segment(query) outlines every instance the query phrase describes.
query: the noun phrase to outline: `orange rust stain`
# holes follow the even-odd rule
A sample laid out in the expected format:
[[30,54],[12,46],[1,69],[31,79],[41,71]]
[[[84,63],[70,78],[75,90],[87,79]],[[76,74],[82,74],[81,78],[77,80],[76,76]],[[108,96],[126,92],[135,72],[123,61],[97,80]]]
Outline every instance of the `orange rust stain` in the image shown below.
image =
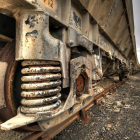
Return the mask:
[[97,74],[98,72],[101,76],[102,74],[101,70],[97,69]]
[[31,46],[35,46],[35,41],[31,35],[29,35],[26,37],[25,44],[27,48],[30,48]]
[[41,1],[43,4],[44,5],[47,7],[53,8],[54,6],[54,1],[52,0],[41,0]]

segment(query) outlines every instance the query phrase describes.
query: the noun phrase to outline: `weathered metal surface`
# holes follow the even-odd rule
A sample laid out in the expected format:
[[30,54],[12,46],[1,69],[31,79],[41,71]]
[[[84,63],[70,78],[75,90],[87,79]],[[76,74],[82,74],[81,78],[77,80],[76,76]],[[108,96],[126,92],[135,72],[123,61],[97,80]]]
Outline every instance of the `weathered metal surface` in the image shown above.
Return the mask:
[[61,81],[60,80],[58,81],[52,82],[48,82],[44,83],[46,82],[42,83],[37,83],[31,84],[33,83],[26,84],[22,84],[21,87],[23,89],[45,89],[53,87],[56,87],[61,85]]
[[96,19],[101,26],[103,28],[104,28],[106,21],[107,23],[108,15],[109,13],[111,8],[114,1],[115,0],[107,0],[109,1],[104,1],[104,3],[100,2],[102,6],[100,10],[97,8],[98,12],[98,14],[94,16],[96,16]]
[[119,28],[116,33],[114,41],[115,42],[117,46],[122,47],[120,45],[122,41],[124,36],[126,35],[124,34],[126,29],[128,28],[127,19],[126,21],[125,11],[121,18],[119,25]]
[[[16,43],[17,52],[16,53],[16,60],[27,59],[31,60],[34,59],[44,59],[45,61],[45,56],[50,58],[47,59],[46,57],[46,60],[57,60],[58,57],[60,58],[60,56],[58,56],[58,44],[59,44],[58,41],[52,38],[49,38],[50,36],[48,32],[48,38],[45,34],[47,33],[48,27],[49,24],[47,19],[48,17],[48,15],[46,15],[41,12],[26,11],[21,13],[17,20],[17,28],[20,30],[16,32],[19,38]],[[43,41],[42,36],[45,40],[45,35],[47,40],[46,40],[49,44],[46,46],[49,46],[49,50],[48,48],[46,52],[43,43]],[[23,40],[23,43],[20,42],[20,40]],[[51,57],[50,54],[53,54]],[[46,22],[43,22],[44,21]]]
[[40,81],[53,80],[60,79],[61,78],[61,74],[55,74],[47,75],[43,74],[45,75],[40,75],[28,76],[24,76],[20,79],[25,82],[26,81]]
[[26,68],[22,69],[21,73],[22,71],[22,74],[28,74],[33,73],[31,74],[36,73],[42,73],[51,72],[49,73],[54,72],[60,72],[61,68],[60,70],[60,67],[28,67],[30,68]]
[[[90,62],[85,58],[87,57],[78,57],[76,58],[71,60],[70,64],[71,66],[70,74],[71,80],[71,87],[70,92],[64,106],[65,111],[66,110],[72,107],[76,102],[76,87],[77,89],[76,84],[76,80],[79,76],[81,72],[87,73],[86,74],[86,76],[84,89],[81,96],[80,95],[79,100],[83,101],[83,100],[89,96],[93,96],[94,92],[93,94],[92,87],[92,66]],[[83,95],[87,95],[87,97],[86,97]]]
[[[61,84],[61,79],[60,81],[61,75],[59,72],[61,71],[61,68],[57,66],[55,67],[54,68],[53,64],[58,64],[58,62],[51,62],[53,63],[46,61],[48,62],[42,61],[44,62],[38,61],[40,62],[34,61],[36,62],[31,61],[27,62],[28,61],[23,61],[21,65],[28,66],[28,68],[23,68],[21,71],[22,74],[28,74],[28,76],[24,76],[20,79],[24,82],[29,82],[27,83],[23,83],[21,86],[21,87],[24,91],[20,94],[27,98],[23,98],[21,101],[22,106],[23,105],[21,108],[21,112],[23,113],[30,114],[34,114],[38,112],[42,112],[51,111],[56,109],[60,106],[61,102],[60,100],[61,94],[57,92],[61,90],[58,86],[62,85]],[[41,97],[43,96],[43,98],[38,98],[36,100],[36,94],[41,94]],[[54,90],[54,92],[52,88],[59,88],[59,90]],[[52,74],[54,73],[58,73],[56,76],[56,77]],[[50,66],[46,67],[46,64],[50,64]],[[53,96],[49,97],[48,97],[50,94],[51,96],[53,92]],[[48,88],[48,92],[47,94],[46,91]],[[51,89],[52,89],[50,92],[49,90]],[[32,99],[29,98],[33,97],[32,98]],[[35,65],[36,67],[33,66]],[[51,81],[54,80],[56,81]],[[39,97],[38,95],[37,97]],[[42,74],[44,75],[41,75]],[[30,91],[31,90],[33,91]],[[36,91],[37,90],[39,91]],[[47,95],[47,98],[46,96]]]
[[107,23],[106,21],[105,28],[104,27],[105,31],[109,32],[108,31],[110,30],[111,31],[112,26],[116,24],[114,23],[118,20],[121,20],[119,19],[121,14],[122,14],[123,10],[123,4],[121,0],[117,0],[119,1],[114,1],[110,10],[112,11],[109,11],[108,16]]
[[31,7],[31,9],[35,7],[30,4],[25,0],[20,1],[16,0],[8,0],[4,1],[6,0],[1,0],[0,3],[0,13],[1,13],[8,16],[13,17],[14,17],[14,15],[18,10],[25,9],[30,9]]
[[124,55],[121,54],[117,49],[112,47],[111,43],[101,34],[99,34],[99,44],[100,48],[104,50],[106,52],[110,53],[110,55],[115,57],[116,58],[120,60],[124,60],[122,61],[126,62],[126,57],[125,59]]
[[[15,117],[14,117],[10,119],[4,123],[3,122],[0,126],[1,130],[9,130],[19,127],[23,126],[30,123],[34,122],[34,116],[26,116],[18,113],[18,115],[17,115],[15,120]],[[14,126],[12,125],[15,124]]]
[[[62,101],[58,100],[59,101],[55,103],[52,105],[48,105],[44,106],[42,105],[41,107],[37,106],[42,104],[40,102],[39,104],[34,102],[32,100],[32,102],[28,102],[27,104],[29,105],[27,106],[31,105],[32,106],[33,105],[33,107],[28,107],[24,106],[21,107],[21,112],[27,114],[34,114],[38,112],[45,112],[43,113],[48,114],[47,110],[48,112],[49,110],[49,114],[53,113],[52,109],[53,110],[54,110],[58,108],[61,104],[61,102]],[[35,119],[34,123],[36,121]],[[56,98],[59,99],[58,97]],[[33,104],[31,103],[33,102]],[[26,106],[26,102],[25,104]],[[35,108],[34,106],[35,104]]]
[[[59,114],[58,117],[55,117],[49,120],[44,121],[40,122],[38,122],[42,130],[45,131],[50,128],[59,124],[66,120],[66,119],[88,104],[92,99],[94,93],[92,91],[92,78],[91,76],[92,72],[92,68],[90,62],[84,57],[81,57],[77,58],[72,60],[74,61],[71,61],[71,87],[70,92],[65,103],[63,107],[63,113]],[[85,78],[85,84],[84,89],[81,96],[77,96],[77,100],[76,97],[76,80],[80,74],[82,72],[86,73]]]
[[85,83],[85,79],[82,73],[81,73],[77,79],[76,80],[76,93],[79,97],[80,96],[84,89]]
[[72,28],[77,28],[77,29],[80,33],[82,29],[82,21],[81,17],[78,17],[76,13],[71,9],[71,10],[70,14],[71,12],[70,19],[70,23],[68,23],[72,26],[74,27]]
[[[11,42],[13,43],[9,43],[5,48],[4,47],[0,53],[0,61],[3,62],[7,63],[7,67],[5,75],[3,79],[4,81],[3,80],[4,86],[4,95],[3,95],[5,99],[6,103],[6,108],[0,110],[0,116],[2,120],[2,121],[6,119],[10,119],[9,118],[14,116],[16,113],[16,109],[13,97],[13,82],[15,69],[16,65],[14,62],[14,42]],[[15,67],[13,67],[14,65]],[[7,113],[8,111],[8,115]]]
[[[6,128],[10,120],[4,124],[6,129],[12,129],[29,123],[42,120],[38,122],[42,130],[46,130],[55,126],[61,123],[81,109],[90,103],[91,99],[95,96],[96,91],[92,89],[92,80],[100,80],[105,73],[102,72],[102,64],[105,64],[105,71],[109,69],[109,74],[113,73],[118,61],[129,65],[129,57],[134,64],[136,61],[136,53],[134,40],[133,19],[132,11],[131,0],[126,1],[116,0],[64,0],[23,0],[19,2],[18,0],[6,0],[6,2],[3,0],[0,3],[0,13],[15,17],[17,23],[16,32],[16,60],[30,60],[28,61],[23,61],[22,65],[27,68],[22,69],[22,73],[25,74],[22,78],[23,83],[21,87],[26,90],[21,93],[21,95],[26,98],[21,101],[24,106],[19,108],[19,113],[16,117],[12,119],[9,128]],[[15,116],[16,112],[16,107],[14,106],[12,84],[17,63],[12,58],[12,64],[8,63],[7,73],[10,73],[5,78],[6,80],[5,85],[8,92],[8,99],[5,100],[10,107],[10,110]],[[59,100],[61,95],[59,93],[61,90],[61,82],[63,90],[70,87],[70,93],[66,94],[61,104]],[[15,119],[21,120],[27,118],[26,114],[20,114],[20,111],[26,113],[30,114],[29,118],[21,124],[13,123]],[[81,73],[86,75],[79,81]],[[109,60],[115,64],[103,62],[109,59]],[[83,109],[83,117],[86,121],[85,111]],[[64,117],[58,121],[57,119],[64,114]],[[73,112],[68,116],[68,111]],[[82,96],[76,96],[78,92]],[[71,84],[69,84],[69,80],[71,77]],[[6,117],[9,118],[13,117],[13,115]],[[68,67],[70,62],[71,68]],[[103,52],[104,56],[102,55],[101,51]],[[62,83],[60,79],[60,78],[62,78]],[[131,7],[129,12],[129,7]],[[131,49],[133,53],[131,54]]]
[[[17,36],[19,36],[19,38],[16,43],[16,60],[21,60],[25,59],[30,60],[45,60],[60,61],[62,66],[62,73],[64,82],[63,87],[67,87],[69,86],[69,82],[68,71],[67,69],[69,61],[67,57],[66,56],[66,45],[61,41],[51,36],[49,32],[49,15],[42,13],[44,12],[30,11],[23,11],[17,18]],[[22,40],[23,40],[23,42],[19,41]]]
[[[22,10],[27,8],[29,9],[33,9],[36,7],[35,11],[39,11],[37,10],[39,9],[44,12],[45,11],[46,12],[54,18],[61,22],[62,24],[67,26],[69,25],[73,28],[77,30],[80,28],[79,32],[84,35],[88,38],[92,38],[94,31],[91,34],[90,27],[90,18],[95,19],[94,21],[100,25],[98,26],[102,29],[103,26],[103,33],[108,35],[116,43],[116,47],[121,42],[123,38],[123,34],[121,38],[118,32],[124,26],[120,26],[124,23],[123,20],[123,16],[125,19],[126,15],[122,13],[125,13],[126,9],[127,8],[131,9],[126,11],[132,11],[132,6],[130,6],[131,4],[131,0],[123,2],[120,0],[116,1],[112,0],[108,1],[107,0],[103,1],[99,0],[93,0],[95,1],[89,0],[87,1],[83,0],[71,1],[73,2],[66,0],[68,1],[57,0],[59,1],[53,0],[46,1],[42,0],[30,0],[22,0],[22,2],[14,1],[7,0],[6,2],[2,1],[1,4],[1,9],[9,10],[7,11],[13,13],[15,12],[15,14],[18,19],[18,12],[19,12],[21,8]],[[28,20],[26,20],[26,23],[32,28],[37,23],[35,23],[37,19],[31,19],[32,16],[29,16]],[[127,12],[128,14],[129,23],[133,26],[133,17],[132,12]],[[33,35],[37,36],[37,34],[36,30],[32,30],[30,33]],[[98,33],[96,31],[96,34],[100,33],[102,31],[98,30]],[[120,39],[119,43],[115,41],[116,40]],[[123,7],[123,3],[125,3],[126,7]],[[30,35],[27,40],[31,40]],[[71,23],[72,23],[75,22],[74,27]],[[115,45],[111,45],[112,49]],[[119,48],[118,47],[115,51],[119,50]],[[131,28],[132,32],[133,32],[133,27]],[[133,39],[134,40],[134,36],[131,35]],[[14,10],[16,6],[17,10]],[[120,56],[118,59],[121,60]],[[76,7],[79,5],[79,8]],[[70,17],[70,13],[72,14]],[[70,23],[69,23],[69,19],[70,19]],[[93,38],[97,38],[97,36]],[[125,28],[129,28],[129,25],[128,27]],[[126,36],[125,33],[124,36]],[[121,15],[123,14],[124,16]],[[134,47],[134,42],[133,45]]]
[[[2,125],[3,128],[8,129],[13,129],[27,124],[30,123],[42,120],[46,120],[44,119],[49,118],[54,117],[54,115],[59,113],[60,109],[61,102],[60,100],[61,94],[59,93],[61,89],[62,88],[57,87],[59,86],[61,85],[61,80],[59,80],[61,77],[56,77],[59,79],[54,79],[58,81],[51,81],[47,79],[44,80],[42,84],[42,79],[40,84],[40,80],[38,81],[38,77],[35,82],[37,82],[38,83],[28,83],[24,84],[24,82],[21,86],[21,88],[25,90],[20,94],[26,97],[21,100],[21,103],[22,105],[19,109],[17,116],[6,122]],[[39,63],[35,61],[33,64],[33,66],[32,68],[32,63],[29,62],[29,63],[23,61],[22,64],[23,66],[28,65],[29,68],[23,68],[21,72],[24,74],[31,74],[32,76],[42,72],[44,75],[44,72],[47,76],[48,74],[51,75],[50,72],[53,73],[60,72],[60,67],[52,67],[54,66],[44,67],[49,69],[45,70],[43,69],[45,64],[45,62]],[[21,124],[13,123],[15,119],[22,120],[22,119],[25,121]],[[42,98],[37,98],[36,100],[36,93],[42,96],[40,97]],[[23,119],[27,118],[28,115],[28,120],[26,121]],[[56,87],[58,90],[52,89],[52,88]],[[26,80],[26,82],[31,82],[29,77],[29,81]],[[49,89],[47,93],[46,90],[46,89]],[[51,95],[51,97],[49,97],[47,96]],[[36,66],[35,68],[34,66],[35,64]],[[38,70],[37,68],[39,68],[39,72]],[[49,64],[51,64],[50,61]],[[24,78],[23,76],[22,80]],[[38,114],[36,113],[40,113],[40,114]],[[41,114],[41,113],[45,113],[43,114]],[[42,67],[39,66],[41,65]],[[52,90],[50,91],[51,88]],[[29,89],[29,93],[28,91]],[[34,94],[35,92],[35,96]],[[52,95],[53,93],[53,97]]]
[[41,9],[41,10],[46,12],[53,17],[58,20],[62,22],[62,23],[67,25],[69,21],[70,11],[70,7],[71,1],[69,0],[64,0],[66,1],[62,0],[25,0],[28,2],[36,7],[36,8]]
[[[16,116],[1,124],[0,126],[2,130],[9,130],[21,127],[31,123],[39,121],[39,122],[47,119],[48,120],[49,118],[53,118],[57,116],[61,113],[59,107],[61,103],[60,99],[59,101],[54,104],[51,106],[52,105],[45,107],[47,106],[41,108],[37,107],[39,108],[29,108],[22,106],[18,108],[18,112]],[[30,129],[25,127],[23,127],[23,129],[32,130],[33,132],[34,127]],[[50,109],[55,109],[55,110],[44,112],[42,111],[47,110],[52,110]],[[22,112],[29,113],[27,114],[21,113]],[[38,126],[36,131],[40,130],[39,129]],[[30,113],[34,113],[33,114],[29,114]],[[23,123],[20,123],[21,122]]]
[[68,43],[70,47],[79,46],[81,46],[85,48],[91,53],[92,53],[93,47],[93,43],[87,38],[81,34],[79,33],[75,30],[70,27],[68,29]]
[[[121,45],[121,51],[123,48],[123,50],[127,47],[127,43],[129,39],[129,30],[127,28],[124,32],[123,37],[123,39],[120,45]],[[124,34],[125,34],[125,35],[124,36]]]
[[52,103],[53,102],[55,102],[61,98],[61,94],[60,93],[55,96],[53,96],[48,98],[44,98],[34,99],[30,99],[26,100],[25,98],[21,100],[21,104],[25,106],[39,106]]
[[47,90],[39,91],[31,91],[33,92],[29,91],[28,92],[26,91],[22,91],[21,96],[24,97],[44,97],[45,95],[45,97],[54,95],[60,92],[61,91],[61,87],[59,86],[56,88]]
[[[66,120],[72,116],[77,112],[84,108],[84,107],[88,106],[88,105],[93,99],[93,97],[86,96],[89,97],[84,99],[86,100],[82,100],[84,101],[79,103],[78,102],[70,109],[67,110],[60,114],[56,117],[53,118],[49,120],[49,119],[47,120],[38,122],[40,127],[41,127],[42,131],[44,131],[49,130],[49,129],[58,125],[62,123]],[[94,104],[93,101],[92,103]]]
[[98,37],[99,31],[99,27],[97,23],[93,23],[95,22],[91,20],[90,22],[89,33],[89,38],[92,42],[93,40],[93,43],[97,45],[98,43]]
[[4,94],[4,82],[6,71],[8,64],[5,62],[0,62],[1,69],[0,70],[0,109],[4,108],[5,106],[6,108],[6,104]]
[[[61,126],[63,123],[66,124],[66,123],[64,123],[68,118],[72,119],[71,116],[72,116],[78,111],[84,107],[86,108],[83,108],[87,111],[91,107],[94,105],[94,101],[98,99],[102,96],[107,94],[111,91],[116,87],[118,87],[118,85],[122,85],[127,79],[127,78],[122,81],[116,84],[115,84],[111,87],[97,95],[93,98],[88,99],[88,102],[85,102],[85,104],[83,104],[83,107],[80,107],[80,106],[76,109],[76,105],[75,108],[76,110],[74,111],[70,113],[67,113],[70,111],[68,110],[65,112],[64,112],[57,117],[58,118],[54,118],[51,120],[49,120],[45,122],[39,122],[40,126],[41,126],[43,131],[47,131],[47,132],[51,130],[54,130],[54,126]],[[29,123],[34,122],[35,119],[39,119],[38,120],[42,118],[43,117],[45,116],[38,116],[41,117],[41,118],[36,118],[33,116],[26,116],[19,113],[17,117],[17,118],[15,118],[11,119],[11,122],[14,122],[9,124],[10,120],[5,123],[1,125],[1,129],[5,130],[9,130],[22,125]],[[53,134],[54,134],[53,137],[57,134],[51,133],[47,133],[47,136]],[[22,123],[19,124],[20,120],[21,122],[21,117],[23,119]],[[17,119],[17,123],[18,122],[15,126],[15,119]],[[86,117],[84,113],[83,115],[84,119]],[[86,121],[90,120],[90,118],[88,119],[86,119]],[[59,117],[59,122],[58,120]],[[50,127],[52,127],[53,125],[53,128]],[[50,130],[46,130],[48,129]],[[49,125],[46,125],[47,124]]]
[[102,71],[102,67],[101,58],[97,55],[93,54],[91,58],[89,56],[88,58],[90,62],[91,62],[93,67],[92,70],[92,80],[97,80],[101,79],[103,75]]
[[[87,15],[86,17],[85,13],[81,13],[80,11],[81,16],[82,14],[81,20],[81,24],[82,32],[87,38],[91,38],[91,35],[94,36],[92,35],[93,33],[89,36],[89,35],[84,34],[85,30],[84,32],[83,30],[86,24],[87,25],[88,25],[87,22],[88,23],[88,18],[87,21],[86,19],[87,23],[84,25],[83,21],[84,23],[85,19],[84,21],[84,14],[86,18],[87,17],[89,16]],[[80,42],[79,40],[79,45],[85,46],[85,43],[83,45],[83,38],[82,40],[83,37],[80,36],[79,38]],[[104,5],[108,4],[108,2],[105,2],[105,4],[103,3],[100,4],[103,5],[102,9],[101,7],[101,9],[103,10],[102,13],[104,10],[104,7],[103,9],[104,6]],[[122,59],[120,55],[116,57],[119,59],[122,60],[126,61],[123,59]],[[69,40],[70,44],[74,43],[73,42],[73,40]],[[36,23],[32,22],[34,23],[29,23],[33,25]],[[117,2],[118,5],[119,4],[121,5],[121,3]],[[87,34],[89,31],[88,30],[90,29],[87,29]],[[87,42],[85,39],[84,40],[84,42]],[[56,2],[54,1],[53,3],[58,3]],[[112,4],[116,4],[115,2]],[[112,47],[111,43],[110,46],[111,47]],[[115,51],[116,52],[117,52],[116,48]],[[114,55],[113,51],[112,54],[113,55]],[[119,52],[120,53],[115,53],[117,54],[121,53]],[[118,7],[120,6],[117,5],[117,6]],[[116,23],[117,22],[113,23],[116,24]],[[33,32],[33,33],[37,34],[34,32]],[[105,51],[107,51],[106,48]],[[47,2],[49,3],[48,0]],[[28,20],[31,21],[33,20]],[[100,47],[100,42],[99,45]],[[112,51],[111,49],[110,52]],[[50,3],[52,3],[51,1]],[[57,2],[59,3],[61,2]],[[110,5],[109,7],[111,7]],[[100,32],[99,30],[98,32]]]
[[43,65],[60,65],[60,62],[52,61],[46,61],[40,60],[42,61],[24,61],[20,64],[23,66],[30,66]]
[[[14,77],[16,68],[17,66],[17,62],[15,62],[15,56],[14,58],[15,50],[15,41],[14,41],[10,43],[5,46],[0,53],[0,61],[5,62],[8,64],[6,72],[5,78],[3,82],[4,82],[4,89],[5,87],[4,94],[6,103],[6,107],[2,109],[0,109],[0,121],[1,119],[3,123],[4,122],[15,116],[17,112],[16,102],[14,98],[15,96],[13,92]],[[19,129],[22,130],[36,131],[40,131],[40,130],[39,126],[35,125],[37,126],[33,126],[31,127],[25,126]]]
[[[41,0],[43,4],[47,7],[54,8],[54,3],[57,2],[54,0]],[[55,2],[54,2],[54,1],[55,1]]]
[[92,118],[88,116],[86,112],[88,110],[85,109],[86,107],[82,109],[80,113],[81,113],[81,121],[84,123],[88,123]]
[[54,128],[47,131],[47,134],[46,132],[34,133],[23,140],[33,140],[39,137],[49,140],[53,138],[53,137],[59,133],[69,125],[80,117],[79,114],[80,113],[77,113],[75,114],[60,124],[58,125]]
[[0,13],[13,17],[21,10],[30,9],[35,9],[39,10],[41,9],[43,11],[47,11],[47,13],[48,13],[52,16],[59,20],[65,24],[67,24],[69,21],[69,16],[67,16],[71,13],[69,12],[70,10],[70,2],[72,2],[68,0],[62,1],[64,0],[47,0],[46,2],[43,0],[20,0],[22,1],[14,0],[5,0],[7,1],[2,0],[1,2],[0,0]]
[[[93,1],[88,0],[90,1],[81,0],[81,2],[92,16],[93,16],[94,19],[97,20],[97,23],[100,23],[100,19],[102,15],[102,13],[106,15],[106,19],[103,20],[104,26],[102,26],[105,31],[104,33],[103,34],[105,37],[105,32],[106,32],[111,39],[116,42],[116,48],[113,47],[111,42],[109,40],[109,42],[107,41],[108,46],[110,46],[108,50],[104,48],[103,48],[105,51],[109,51],[112,52],[112,55],[117,57],[119,60],[123,60],[126,61],[119,55],[124,53],[120,51],[118,53],[118,50],[120,50],[121,46],[119,46],[120,48],[117,48],[117,45],[121,45],[120,44],[122,40],[124,35],[119,35],[121,30],[121,28],[123,28],[122,24],[126,25],[126,29],[128,27],[126,23],[123,19],[125,18],[125,8],[124,9],[122,1],[103,1],[104,2],[95,0]],[[104,8],[108,5],[110,9],[111,10]],[[115,40],[119,40],[118,39],[120,40],[118,44]],[[98,46],[102,48],[99,42]],[[101,32],[102,31],[98,31],[99,35]],[[96,31],[96,36],[98,36],[97,33]],[[122,56],[125,57],[125,55]],[[100,25],[99,27],[101,28]],[[91,32],[90,35],[92,34]],[[100,36],[99,39],[100,41]],[[111,51],[114,50],[113,52]],[[116,52],[115,54],[113,53]],[[123,14],[124,16],[122,16]],[[124,33],[123,31],[122,33]]]

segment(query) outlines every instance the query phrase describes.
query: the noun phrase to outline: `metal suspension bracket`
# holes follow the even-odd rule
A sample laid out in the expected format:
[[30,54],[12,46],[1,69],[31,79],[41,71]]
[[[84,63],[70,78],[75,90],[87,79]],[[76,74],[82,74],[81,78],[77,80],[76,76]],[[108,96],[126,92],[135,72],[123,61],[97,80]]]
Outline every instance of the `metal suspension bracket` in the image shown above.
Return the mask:
[[92,85],[92,67],[91,63],[87,60],[87,58],[81,56],[71,60],[70,74],[71,80],[71,87],[69,95],[65,105],[65,108],[66,110],[70,108],[75,104],[79,102],[80,104],[83,100],[84,103],[84,99],[89,98],[87,97],[93,96],[94,92],[93,94]]
[[[53,37],[49,33],[49,17],[48,15],[38,11],[24,11],[16,16],[17,22],[17,31],[16,54],[15,58],[19,61],[24,61],[21,63],[23,68],[21,71],[22,75],[23,75],[21,79],[23,83],[21,86],[22,90],[21,96],[24,98],[21,101],[22,106],[19,107],[17,111],[17,116],[10,119],[1,125],[1,129],[6,130],[14,129],[37,121],[39,125],[43,131],[56,125],[69,117],[73,114],[80,110],[91,100],[93,96],[92,85],[92,66],[90,62],[84,57],[80,57],[75,59],[71,62],[72,66],[71,73],[72,81],[70,92],[64,104],[61,104],[61,93],[60,95],[61,88],[69,87],[69,78],[68,74],[69,72],[67,63],[69,62],[68,57],[66,57],[66,45],[61,41]],[[83,76],[84,82],[88,83],[84,87],[83,92],[81,90],[82,96],[78,97],[78,100],[75,100],[76,90],[76,80],[78,76],[82,71],[83,69]],[[66,115],[60,121],[55,124],[53,122],[60,118],[64,114]],[[74,107],[74,111],[72,113],[68,114],[70,108]],[[45,125],[46,123],[49,119],[49,125]],[[78,108],[75,106],[78,102]],[[30,22],[33,21],[33,24]],[[85,68],[82,67],[85,65]],[[62,77],[62,83],[61,79]]]
[[[23,98],[21,101],[22,106],[18,107],[17,116],[14,117],[2,124],[1,125],[1,129],[8,130],[23,126],[24,125],[38,121],[43,120],[54,117],[61,113],[62,111],[60,97],[61,99],[61,95],[59,92],[61,91],[61,87],[64,88],[69,87],[68,65],[68,61],[66,55],[66,45],[61,41],[51,36],[49,32],[49,15],[46,14],[40,11],[24,10],[16,15],[17,27],[17,33],[15,59],[19,61],[26,60],[22,62],[23,70],[20,72],[24,75],[21,79],[23,83],[21,87],[23,90],[21,94]],[[61,79],[62,77],[62,83]]]
[[8,130],[16,128],[36,121],[42,120],[53,117],[60,113],[61,107],[61,102],[60,97],[61,99],[61,94],[59,93],[61,90],[61,79],[60,81],[61,75],[61,71],[60,64],[59,62],[51,61],[46,61],[42,60],[44,61],[24,61],[20,64],[24,67],[21,71],[23,75],[21,79],[23,82],[22,86],[21,84],[22,91],[21,95],[23,98],[21,101],[22,106],[19,107],[17,116],[14,117],[1,125],[1,129],[6,130]]
[[17,26],[16,30],[19,32],[17,32],[16,51],[15,58],[17,61],[22,60],[44,60],[59,61],[61,62],[62,70],[63,83],[62,87],[64,88],[69,87],[69,83],[68,68],[68,59],[66,55],[67,53],[67,48],[65,44],[62,41],[55,38],[50,34],[49,29],[49,15],[41,11],[23,10],[25,11],[20,12],[15,16],[16,18]]

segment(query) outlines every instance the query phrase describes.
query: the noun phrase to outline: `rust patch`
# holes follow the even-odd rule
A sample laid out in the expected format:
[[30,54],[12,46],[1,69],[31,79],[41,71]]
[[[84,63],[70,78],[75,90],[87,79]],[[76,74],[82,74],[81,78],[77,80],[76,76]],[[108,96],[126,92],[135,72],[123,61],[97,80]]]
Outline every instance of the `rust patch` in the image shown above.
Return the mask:
[[70,25],[73,25],[75,28],[80,30],[81,32],[82,21],[81,17],[78,16],[75,11],[71,10],[70,15]]
[[76,85],[77,93],[79,96],[79,92],[83,92],[85,84],[84,79],[85,78],[81,75],[80,74],[76,81]]
[[29,48],[31,46],[35,46],[35,41],[31,35],[28,35],[25,41],[26,46]]
[[54,0],[41,0],[41,1],[43,4],[44,5],[47,7],[54,8]]
[[[37,30],[33,30],[32,32],[27,32],[26,35],[25,46],[29,48],[30,48],[31,55],[33,53],[33,49],[35,46],[35,39],[37,38],[38,32]],[[28,51],[29,51],[29,50],[28,49]]]
[[76,80],[76,94],[77,96],[81,96],[85,90],[86,88],[86,84],[87,86],[86,81],[88,77],[87,74],[84,69],[83,69]]

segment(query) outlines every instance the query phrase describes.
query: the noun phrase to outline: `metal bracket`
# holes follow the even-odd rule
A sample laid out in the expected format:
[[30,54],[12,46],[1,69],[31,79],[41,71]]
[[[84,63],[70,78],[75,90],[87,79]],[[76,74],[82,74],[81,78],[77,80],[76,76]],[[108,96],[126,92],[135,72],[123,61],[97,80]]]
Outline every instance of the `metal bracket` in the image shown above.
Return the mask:
[[81,121],[84,123],[88,123],[92,118],[88,116],[86,111],[87,110],[83,109],[81,111]]
[[68,45],[71,47],[77,46],[81,46],[87,49],[90,54],[92,54],[93,47],[93,43],[87,38],[83,35],[77,32],[77,31],[70,27],[68,27]]
[[36,11],[26,10],[19,13],[17,19],[17,26],[16,30],[19,32],[17,32],[16,45],[16,60],[49,60],[60,61],[62,66],[63,84],[63,88],[68,87],[69,87],[68,64],[67,66],[69,60],[67,59],[66,54],[66,45],[61,41],[53,37],[49,32],[49,15],[42,13],[44,12]]
[[88,84],[87,88],[88,87],[84,94],[80,97],[80,101],[81,101],[85,98],[88,98],[83,95],[92,96],[93,96],[94,92],[93,94],[92,85],[92,65],[88,60],[86,57],[82,57],[82,56],[71,60],[70,64],[70,66],[71,64],[70,69],[71,85],[70,92],[68,97],[64,106],[65,111],[66,110],[70,108],[77,102],[76,99],[76,80],[81,72],[82,68],[83,70],[82,66],[85,65],[85,71],[87,74],[89,80]]

